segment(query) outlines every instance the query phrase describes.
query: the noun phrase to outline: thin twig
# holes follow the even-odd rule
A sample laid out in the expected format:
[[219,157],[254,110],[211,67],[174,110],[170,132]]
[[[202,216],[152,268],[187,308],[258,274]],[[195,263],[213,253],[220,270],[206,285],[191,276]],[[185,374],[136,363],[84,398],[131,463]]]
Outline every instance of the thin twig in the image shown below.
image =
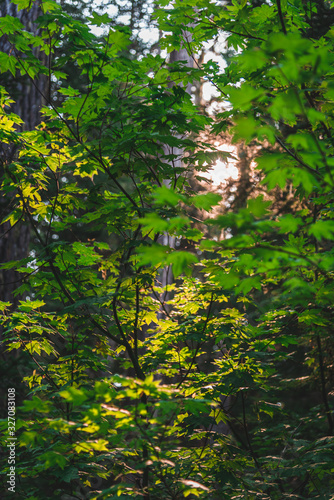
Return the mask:
[[287,35],[286,27],[285,26],[284,17],[282,11],[281,4],[281,0],[276,0],[278,13],[282,29],[282,30],[285,35]]

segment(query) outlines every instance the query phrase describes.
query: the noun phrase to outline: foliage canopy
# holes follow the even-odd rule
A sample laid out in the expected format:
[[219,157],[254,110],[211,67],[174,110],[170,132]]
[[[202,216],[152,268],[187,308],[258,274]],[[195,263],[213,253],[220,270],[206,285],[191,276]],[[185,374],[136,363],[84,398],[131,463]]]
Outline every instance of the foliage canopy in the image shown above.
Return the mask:
[[[34,235],[33,247],[27,259],[2,264],[2,270],[14,266],[23,276],[17,292],[23,297],[17,310],[2,301],[3,342],[8,362],[13,356],[21,379],[16,391],[20,399],[17,423],[17,486],[12,498],[41,499],[185,498],[232,499],[333,498],[333,329],[334,149],[333,10],[329,2],[234,1],[228,3],[188,0],[161,3],[155,14],[163,33],[162,44],[170,52],[184,45],[192,56],[223,32],[234,54],[224,71],[213,61],[191,69],[180,61],[170,64],[159,55],[148,54],[134,60],[126,55],[130,37],[123,27],[113,27],[100,39],[90,32],[89,25],[108,24],[107,16],[95,13],[84,23],[67,15],[55,1],[43,1],[38,36],[29,32],[17,19],[7,16],[0,19],[0,31],[12,49],[0,54],[1,73],[28,75],[32,86],[45,74],[50,86],[40,125],[30,132],[11,110],[10,88],[1,87],[2,192],[11,200],[9,213],[3,219],[12,225],[29,223]],[[257,151],[256,168],[266,194],[251,198],[239,211],[218,212],[221,197],[214,193],[198,194],[191,188],[190,176],[208,169],[219,153],[199,139],[201,131],[210,129],[212,135],[231,134],[235,143],[242,141]],[[212,119],[200,113],[185,90],[188,83],[207,78],[218,90],[226,107]],[[290,213],[277,211],[272,194],[279,189],[283,196],[293,192],[294,204]],[[163,290],[158,281],[167,265],[174,272],[174,283]],[[63,69],[66,65],[79,76],[78,88],[71,86]],[[162,232],[178,240],[180,248],[160,243]],[[47,65],[30,53],[33,45],[46,55]],[[30,0],[15,0],[19,8],[31,8]],[[8,422],[3,419],[1,426],[5,445]],[[231,233],[229,238],[215,237],[223,231]],[[66,54],[58,50],[66,39]],[[202,217],[201,222],[193,215],[195,208]],[[9,472],[6,457],[2,472]]]

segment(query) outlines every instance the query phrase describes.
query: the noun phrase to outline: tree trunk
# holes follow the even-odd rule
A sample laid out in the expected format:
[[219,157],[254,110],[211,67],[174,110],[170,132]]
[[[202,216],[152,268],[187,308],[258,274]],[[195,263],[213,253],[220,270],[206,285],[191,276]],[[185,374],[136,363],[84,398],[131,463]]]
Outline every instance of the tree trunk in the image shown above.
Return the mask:
[[[162,270],[161,281],[161,285],[164,290],[160,301],[164,304],[172,297],[168,291],[168,285],[173,284],[173,274],[171,266],[167,266]],[[175,50],[171,52],[169,62],[172,63],[179,61],[186,61],[186,66],[192,68],[194,67],[194,60],[184,47],[178,51]],[[164,153],[167,155],[177,155],[177,158],[173,162],[173,167],[178,168],[182,166],[182,162],[183,150],[179,148],[164,145]],[[159,237],[159,243],[163,245],[168,246],[171,248],[175,248],[176,242],[175,237],[171,236],[166,232]],[[191,95],[192,89],[192,85],[188,84],[186,88],[186,92]],[[190,34],[188,32],[184,32],[184,41],[185,45]],[[167,187],[171,187],[171,180],[167,180],[163,182]],[[165,315],[163,309],[158,317],[162,318]],[[171,87],[176,84],[171,81],[170,85]],[[165,310],[168,310],[168,306],[164,305]]]
[[[11,111],[20,116],[24,122],[23,127],[26,131],[34,129],[40,120],[40,110],[44,100],[42,96],[46,87],[45,78],[40,78],[34,86],[29,77],[21,77],[13,78],[10,74],[3,83],[7,91],[14,100]],[[0,263],[24,259],[28,254],[30,238],[30,228],[20,222],[13,227],[7,222],[0,226]],[[36,20],[40,13],[39,2],[34,2],[30,10],[18,10],[16,5],[7,0],[3,0],[0,4],[0,17],[11,16],[18,18],[29,31],[38,34]],[[0,271],[0,300],[10,302],[13,308],[17,306],[20,296],[14,296],[15,291],[21,284],[21,276],[13,269]],[[12,161],[14,150],[10,145],[1,148],[0,167],[0,177],[4,176],[4,166]],[[12,199],[2,196],[0,207],[0,221],[10,212]],[[6,36],[1,36],[0,41],[0,51],[7,53],[11,50],[11,46]],[[38,48],[34,48],[34,55],[38,57]]]

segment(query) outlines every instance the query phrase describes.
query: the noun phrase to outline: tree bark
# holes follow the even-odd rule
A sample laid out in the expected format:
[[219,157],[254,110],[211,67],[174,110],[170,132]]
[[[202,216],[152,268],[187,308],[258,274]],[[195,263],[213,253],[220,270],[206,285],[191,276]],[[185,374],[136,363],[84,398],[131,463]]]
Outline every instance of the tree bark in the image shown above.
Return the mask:
[[[173,267],[169,266],[162,269],[161,281],[161,285],[164,291],[161,297],[161,301],[163,304],[171,298],[171,294],[168,291],[168,285],[170,285],[174,282],[172,268]],[[171,52],[169,62],[172,63],[179,61],[186,61],[186,66],[192,68],[194,67],[194,59],[185,48],[182,48],[177,51],[175,50]],[[167,155],[177,155],[177,158],[173,162],[173,168],[180,168],[182,165],[183,150],[179,148],[167,146],[165,143],[164,148],[164,153]],[[167,233],[160,235],[159,243],[174,249],[176,245],[176,241],[175,237],[171,236]],[[186,31],[184,34],[184,44],[186,44],[191,35]],[[189,83],[185,89],[187,93],[191,95],[192,91],[192,85]],[[167,187],[171,187],[171,180],[165,180],[164,183]],[[164,310],[162,310],[159,316],[161,318],[165,316]],[[176,84],[172,81],[170,84],[171,87]],[[168,311],[168,306],[164,305],[164,309]]]
[[[45,77],[39,79],[35,85],[27,76],[14,78],[10,75],[5,80],[3,84],[10,95],[15,101],[12,106],[11,111],[19,116],[24,122],[22,129],[27,130],[33,130],[40,121],[40,110],[44,100],[43,96],[46,86]],[[4,263],[14,260],[20,260],[28,256],[30,238],[30,227],[20,222],[13,227],[7,222],[0,226],[0,262]],[[18,10],[16,5],[7,0],[3,0],[0,4],[0,17],[11,16],[18,18],[29,32],[38,33],[36,20],[40,13],[40,2],[34,2],[30,10]],[[21,284],[21,275],[13,269],[0,271],[0,300],[10,302],[13,308],[17,307],[20,296],[14,296],[15,291]],[[14,153],[14,148],[9,145],[1,147],[0,166],[0,175],[3,179],[5,165],[11,163]],[[12,199],[3,195],[0,204],[0,221],[10,212]],[[0,51],[8,54],[11,49],[11,45],[6,36],[1,36],[0,41]],[[33,48],[34,55],[39,56],[39,48]]]

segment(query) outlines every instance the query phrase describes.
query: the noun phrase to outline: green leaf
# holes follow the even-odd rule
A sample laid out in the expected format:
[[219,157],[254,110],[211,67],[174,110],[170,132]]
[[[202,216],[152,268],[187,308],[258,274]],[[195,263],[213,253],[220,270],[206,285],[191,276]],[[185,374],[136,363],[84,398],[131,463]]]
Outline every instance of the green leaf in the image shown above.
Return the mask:
[[44,14],[48,12],[52,12],[61,10],[61,6],[56,2],[53,0],[42,0],[41,5],[42,10]]
[[318,220],[318,221],[311,225],[308,230],[309,234],[313,235],[316,239],[322,241],[320,240],[326,239],[333,240],[334,238],[334,221],[330,220]]
[[207,211],[211,211],[213,207],[219,204],[222,199],[222,196],[218,194],[209,192],[209,193],[197,195],[192,198],[191,197],[191,202],[196,208],[203,209]]
[[271,204],[273,202],[269,201],[264,201],[263,199],[263,195],[261,195],[256,198],[248,200],[248,209],[251,214],[258,218],[262,217],[268,213],[268,208]]
[[49,402],[41,400],[38,396],[33,396],[31,400],[25,400],[23,404],[23,411],[27,412],[36,411],[40,413],[49,413],[51,407]]
[[78,263],[81,265],[85,266],[89,266],[95,264],[101,260],[101,256],[95,252],[94,248],[93,247],[83,243],[78,242],[74,242],[72,246],[73,246],[73,250],[78,254],[79,254]]
[[185,199],[184,197],[177,193],[174,190],[163,185],[162,187],[156,188],[153,194],[153,196],[155,200],[155,204],[158,206],[168,205],[174,207],[181,201]]
[[50,469],[48,468],[58,467],[62,469],[62,471],[67,464],[67,459],[61,453],[54,451],[48,451],[39,456],[39,461],[43,463],[44,470],[45,469]]
[[3,312],[8,308],[11,306],[11,302],[6,302],[0,301],[0,311]]
[[77,388],[72,386],[73,387],[70,387],[65,390],[59,392],[59,395],[66,400],[66,401],[71,403],[76,406],[79,406],[86,401],[87,401],[88,397],[84,390],[80,389]]
[[93,11],[92,13],[92,17],[88,18],[91,24],[98,26],[100,26],[103,24],[109,25],[111,20],[110,19],[109,15],[107,13],[101,14],[96,13],[98,12]]
[[38,309],[44,306],[45,304],[46,303],[42,300],[36,300],[32,301],[24,301],[26,302],[20,301],[19,309],[25,312],[29,312],[33,310]]
[[138,259],[141,266],[150,265],[154,266],[158,265],[162,265],[165,263],[169,250],[169,248],[165,246],[157,244],[153,244],[149,246],[143,245],[138,247],[137,251]]
[[298,229],[303,223],[303,222],[302,218],[295,216],[291,214],[287,214],[285,215],[280,217],[277,222],[277,226],[280,228],[279,232],[282,233],[286,233],[290,232],[295,233]]
[[32,1],[30,0],[12,0],[12,3],[18,6],[18,10],[26,9],[31,8],[32,4]]
[[234,107],[241,111],[245,111],[249,110],[252,106],[253,101],[258,99],[259,97],[263,95],[263,89],[258,89],[246,83],[244,83],[241,87],[237,88],[238,87],[228,87],[227,90],[229,95],[229,99]]
[[138,219],[139,224],[142,224],[143,228],[145,234],[149,234],[152,238],[157,234],[161,234],[166,231],[167,231],[169,227],[169,222],[161,218],[158,214],[154,213],[150,213],[143,218]]
[[74,450],[75,448],[76,453],[88,453],[93,454],[93,451],[109,451],[107,447],[108,441],[106,440],[100,439],[96,441],[86,441],[80,442],[74,445]]
[[232,131],[234,135],[234,143],[241,139],[245,140],[246,143],[249,143],[252,139],[256,137],[257,133],[260,123],[251,116],[246,116],[235,119],[236,124]]
[[166,260],[166,264],[172,265],[173,275],[177,277],[184,273],[187,275],[191,275],[191,267],[190,269],[191,264],[198,263],[198,258],[193,254],[188,252],[182,251],[174,251],[168,255]]

